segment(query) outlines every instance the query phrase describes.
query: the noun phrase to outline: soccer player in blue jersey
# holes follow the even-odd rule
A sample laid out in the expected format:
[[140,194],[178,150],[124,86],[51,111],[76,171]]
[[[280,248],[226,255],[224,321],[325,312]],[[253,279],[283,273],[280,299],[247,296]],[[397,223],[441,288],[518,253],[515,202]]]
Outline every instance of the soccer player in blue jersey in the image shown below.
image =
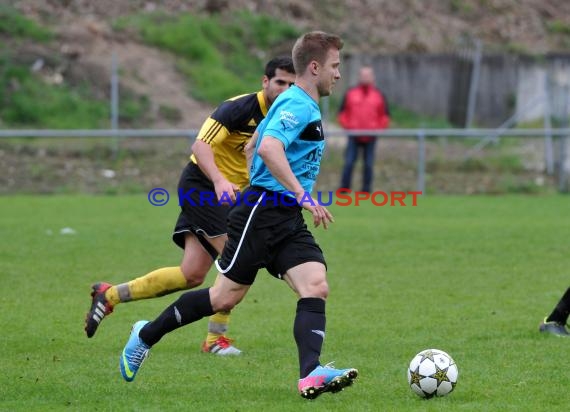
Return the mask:
[[295,43],[292,53],[296,75],[295,84],[277,98],[246,148],[250,170],[250,187],[242,196],[242,200],[230,211],[228,223],[228,238],[221,257],[216,263],[219,272],[218,279],[213,287],[185,293],[153,321],[139,321],[134,324],[130,337],[121,355],[120,368],[125,380],[132,381],[149,351],[163,336],[171,331],[217,312],[230,310],[242,300],[253,283],[260,268],[266,268],[273,276],[286,281],[299,297],[294,325],[294,337],[298,347],[300,374],[298,389],[302,397],[312,399],[324,392],[337,392],[350,385],[358,375],[357,369],[336,369],[328,365],[321,366],[320,355],[325,333],[325,303],[328,293],[325,262],[322,251],[304,222],[302,208],[311,212],[315,228],[322,224],[325,230],[333,219],[329,211],[312,199],[310,194],[318,174],[325,142],[318,103],[320,97],[329,95],[336,81],[340,79],[340,53],[343,43],[337,35],[316,31],[304,34]]

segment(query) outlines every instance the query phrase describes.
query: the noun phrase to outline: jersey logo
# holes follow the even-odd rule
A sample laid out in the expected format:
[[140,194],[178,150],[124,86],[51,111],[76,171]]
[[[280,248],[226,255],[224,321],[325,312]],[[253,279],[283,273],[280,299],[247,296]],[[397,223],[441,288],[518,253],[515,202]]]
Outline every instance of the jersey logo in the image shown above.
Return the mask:
[[279,115],[280,117],[280,121],[284,130],[288,129],[289,128],[295,128],[296,126],[299,122],[295,115],[292,113],[288,111],[282,110]]
[[251,119],[248,123],[247,125],[249,126],[256,127],[257,125],[257,124],[255,120],[256,119]]
[[309,152],[309,153],[303,158],[309,162],[320,162],[323,152],[322,148],[318,147]]

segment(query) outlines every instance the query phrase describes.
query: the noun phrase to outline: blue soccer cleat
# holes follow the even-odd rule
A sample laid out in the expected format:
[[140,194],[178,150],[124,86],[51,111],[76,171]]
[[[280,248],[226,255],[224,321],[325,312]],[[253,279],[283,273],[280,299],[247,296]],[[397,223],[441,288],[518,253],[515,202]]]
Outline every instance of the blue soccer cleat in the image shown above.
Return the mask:
[[314,399],[320,395],[321,393],[328,392],[336,393],[351,385],[358,375],[358,371],[352,368],[346,369],[336,369],[328,364],[324,366],[317,366],[309,375],[304,378],[299,380],[298,385],[298,389],[302,397],[308,399]]
[[133,381],[140,367],[149,354],[150,347],[141,340],[139,336],[140,330],[150,321],[138,321],[133,325],[129,339],[122,352],[120,360],[120,367],[121,373],[124,379],[129,382]]

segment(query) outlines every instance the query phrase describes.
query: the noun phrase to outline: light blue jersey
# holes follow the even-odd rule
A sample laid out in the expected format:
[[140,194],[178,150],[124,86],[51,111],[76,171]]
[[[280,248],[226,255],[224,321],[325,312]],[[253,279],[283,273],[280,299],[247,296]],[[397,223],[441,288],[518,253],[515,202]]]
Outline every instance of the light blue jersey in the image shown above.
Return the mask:
[[281,141],[284,145],[286,157],[293,172],[306,192],[311,192],[319,172],[321,159],[325,145],[324,134],[322,128],[320,108],[317,103],[302,89],[294,85],[278,96],[272,105],[266,117],[258,126],[259,137],[257,141],[250,172],[250,182],[252,186],[259,186],[272,191],[283,193],[287,191],[273,176],[257,152],[260,144],[265,136],[271,136]]

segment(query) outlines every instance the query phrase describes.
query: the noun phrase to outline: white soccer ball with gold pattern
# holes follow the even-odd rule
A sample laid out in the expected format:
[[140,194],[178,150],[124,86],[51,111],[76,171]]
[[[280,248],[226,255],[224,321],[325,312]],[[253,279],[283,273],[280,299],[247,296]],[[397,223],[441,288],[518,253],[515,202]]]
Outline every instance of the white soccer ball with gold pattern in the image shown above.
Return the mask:
[[447,395],[453,391],[457,383],[459,373],[457,365],[451,356],[442,350],[434,349],[428,349],[418,353],[411,361],[407,372],[408,382],[412,391],[422,398],[430,398],[436,396],[443,396]]

